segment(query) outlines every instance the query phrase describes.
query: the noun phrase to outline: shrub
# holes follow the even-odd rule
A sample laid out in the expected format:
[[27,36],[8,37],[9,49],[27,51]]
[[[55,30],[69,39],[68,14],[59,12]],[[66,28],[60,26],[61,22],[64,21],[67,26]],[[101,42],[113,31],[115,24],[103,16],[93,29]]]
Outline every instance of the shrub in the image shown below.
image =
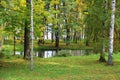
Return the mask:
[[59,51],[57,55],[54,56],[58,57],[65,57],[72,56],[72,54],[70,50],[62,50],[60,51]]
[[0,52],[0,58],[4,57],[4,53]]

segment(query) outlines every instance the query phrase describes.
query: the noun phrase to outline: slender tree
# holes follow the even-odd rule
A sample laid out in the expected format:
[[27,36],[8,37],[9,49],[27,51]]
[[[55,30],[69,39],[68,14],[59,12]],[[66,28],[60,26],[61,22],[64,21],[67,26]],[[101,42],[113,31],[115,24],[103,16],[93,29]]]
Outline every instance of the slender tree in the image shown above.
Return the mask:
[[[56,25],[57,27],[55,29],[55,47],[57,47],[58,49],[59,45],[59,36],[60,38],[59,33],[59,22],[57,22]],[[58,10],[59,5],[58,4],[54,4],[54,9],[57,10]],[[60,14],[55,13],[55,17],[57,20],[59,16],[58,15]]]
[[102,37],[102,48],[101,49],[99,61],[102,62],[106,62],[105,57],[105,36],[106,32],[105,34],[106,26],[106,17],[108,6],[108,0],[103,0],[105,1],[104,4],[104,11],[105,17],[103,21],[103,23],[102,30],[103,28]]
[[33,49],[34,37],[34,33],[33,35],[34,31],[33,20],[33,0],[30,0],[31,2],[30,1],[31,5],[31,40],[32,38],[31,45],[31,54],[30,52],[31,57],[30,60],[31,58],[30,63],[30,70],[33,70]]
[[116,0],[112,0],[111,7],[112,10],[111,17],[110,30],[109,36],[110,34],[109,39],[110,37],[109,43],[109,47],[108,60],[108,65],[113,65],[113,44],[114,38],[113,40],[114,36],[114,31],[115,17],[115,8]]

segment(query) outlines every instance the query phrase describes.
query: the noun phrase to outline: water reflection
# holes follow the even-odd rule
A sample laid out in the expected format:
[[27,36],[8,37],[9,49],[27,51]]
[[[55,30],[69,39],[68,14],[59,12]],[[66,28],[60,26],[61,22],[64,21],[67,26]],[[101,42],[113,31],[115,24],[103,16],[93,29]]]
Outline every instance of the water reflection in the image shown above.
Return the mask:
[[42,51],[38,51],[35,53],[35,57],[36,56],[44,58],[48,58],[52,57],[56,55],[56,51],[46,51],[40,50]]
[[85,55],[86,51],[84,50],[72,50],[73,55],[72,53],[72,55],[75,56],[80,56]]
[[23,55],[25,53],[17,51],[14,53],[17,55]]
[[[72,54],[72,56],[80,56],[87,55],[92,53],[92,50],[61,50],[57,51],[55,50],[40,50],[35,52],[34,51],[34,56],[35,56],[43,58],[49,58],[54,56],[59,53],[66,52],[64,53],[68,53],[68,52]],[[25,53],[23,52],[16,51],[15,54],[18,55],[23,55]]]

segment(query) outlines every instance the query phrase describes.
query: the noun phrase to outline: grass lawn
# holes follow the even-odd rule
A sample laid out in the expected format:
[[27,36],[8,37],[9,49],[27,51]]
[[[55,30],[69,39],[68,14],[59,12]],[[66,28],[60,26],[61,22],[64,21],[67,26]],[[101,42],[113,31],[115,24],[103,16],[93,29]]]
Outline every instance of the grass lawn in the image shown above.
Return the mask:
[[114,66],[109,66],[105,64],[107,63],[99,63],[97,60],[99,59],[99,55],[97,54],[98,55],[80,56],[64,57],[60,57],[46,58],[48,59],[34,57],[34,70],[32,71],[29,70],[29,61],[21,59],[23,58],[19,56],[5,56],[4,58],[0,59],[0,80],[120,80],[120,54],[115,54],[114,57]]

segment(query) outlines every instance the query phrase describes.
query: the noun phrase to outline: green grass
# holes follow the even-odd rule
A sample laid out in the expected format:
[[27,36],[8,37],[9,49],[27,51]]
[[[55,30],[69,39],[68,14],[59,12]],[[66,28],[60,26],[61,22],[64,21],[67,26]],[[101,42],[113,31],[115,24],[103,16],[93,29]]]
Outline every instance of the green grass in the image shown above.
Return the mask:
[[34,70],[32,71],[29,70],[29,61],[25,60],[23,60],[21,56],[8,56],[1,59],[0,60],[0,80],[119,80],[120,78],[120,58],[120,54],[115,54],[114,57],[114,66],[109,66],[105,64],[107,63],[100,63],[97,61],[99,57],[98,53],[97,55],[82,56],[70,57],[57,57],[49,58],[47,59],[34,57]]
[[[2,47],[2,51],[0,53],[2,53],[6,55],[13,55],[14,51],[14,47],[11,43],[11,45],[7,44],[4,44]],[[21,53],[24,49],[23,50],[23,45],[19,44],[16,44],[16,51],[21,51]]]

